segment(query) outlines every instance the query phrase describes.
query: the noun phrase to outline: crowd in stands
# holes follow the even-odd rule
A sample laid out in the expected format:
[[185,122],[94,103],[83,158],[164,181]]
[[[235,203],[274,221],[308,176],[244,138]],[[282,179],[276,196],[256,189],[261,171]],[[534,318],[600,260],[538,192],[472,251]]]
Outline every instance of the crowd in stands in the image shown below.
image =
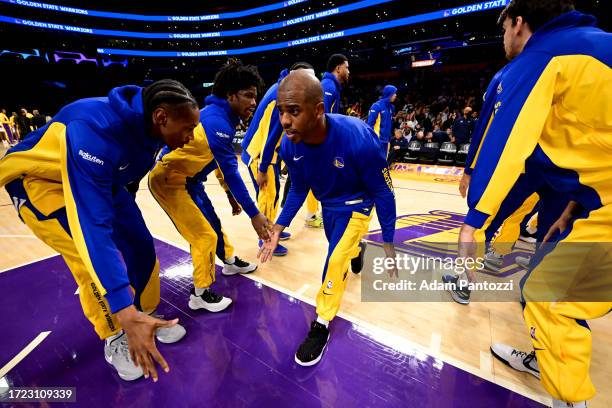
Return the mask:
[[[461,164],[462,152],[467,150],[476,124],[488,73],[484,73],[483,77],[446,75],[438,78],[420,78],[405,84],[398,91],[399,97],[395,104],[396,111],[393,121],[393,135],[390,145],[388,159],[390,164],[394,162],[422,162],[435,163],[441,158],[440,164]],[[353,79],[347,88],[344,100],[345,114],[366,120],[371,103],[381,94],[383,87],[380,80],[376,80],[376,86],[371,82]],[[450,161],[448,152],[456,152]],[[458,161],[453,160],[458,153]]]

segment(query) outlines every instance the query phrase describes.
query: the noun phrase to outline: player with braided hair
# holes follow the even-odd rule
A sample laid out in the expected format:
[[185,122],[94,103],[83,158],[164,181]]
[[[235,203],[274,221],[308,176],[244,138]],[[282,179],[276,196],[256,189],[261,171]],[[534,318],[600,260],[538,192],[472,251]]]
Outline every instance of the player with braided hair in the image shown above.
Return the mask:
[[174,321],[166,321],[152,316],[160,300],[159,265],[151,236],[133,197],[124,186],[138,181],[153,167],[156,154],[164,144],[177,149],[191,140],[199,118],[198,105],[189,91],[177,81],[163,79],[145,88],[130,85],[112,89],[107,97],[82,99],[65,106],[43,127],[31,133],[0,160],[0,186],[5,186],[21,220],[43,241],[63,256],[79,287],[79,297],[85,314],[101,339],[105,339],[105,357],[123,380],[131,380],[150,375],[157,381],[156,361],[167,373],[170,368],[155,346],[155,338],[164,343],[175,343],[185,335],[185,329]]

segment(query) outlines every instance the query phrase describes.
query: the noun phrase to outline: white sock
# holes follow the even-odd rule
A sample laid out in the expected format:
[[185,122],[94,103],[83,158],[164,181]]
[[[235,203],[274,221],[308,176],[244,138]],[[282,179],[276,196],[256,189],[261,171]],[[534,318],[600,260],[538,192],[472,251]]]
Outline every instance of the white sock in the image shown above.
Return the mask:
[[196,286],[195,291],[196,296],[200,296],[204,294],[203,293],[207,290],[209,289],[207,288],[197,288]]
[[234,264],[235,260],[235,256],[233,256],[229,258],[224,261],[227,264]]
[[105,341],[105,342],[107,345],[111,343],[114,340],[122,335],[123,335],[123,330],[120,330],[119,332],[114,335],[111,336],[106,338]]
[[326,327],[330,326],[329,325],[329,321],[321,318],[322,317],[317,316],[317,317],[316,321],[321,324],[322,324]]

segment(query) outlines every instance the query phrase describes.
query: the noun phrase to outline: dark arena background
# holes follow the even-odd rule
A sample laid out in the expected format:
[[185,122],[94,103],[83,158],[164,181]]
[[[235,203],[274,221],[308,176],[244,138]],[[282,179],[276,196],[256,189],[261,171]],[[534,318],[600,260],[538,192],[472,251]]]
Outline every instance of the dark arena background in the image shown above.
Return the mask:
[[[331,269],[347,234],[338,239],[323,199],[314,212],[304,206],[287,229],[292,238],[282,243],[286,251],[266,264],[258,260],[261,243],[232,184],[228,194],[213,175],[194,176],[205,198],[198,204],[215,239],[210,254],[214,292],[233,302],[216,313],[193,309],[193,299],[200,299],[192,278],[199,248],[152,191],[153,158],[135,180],[113,179],[113,198],[125,187],[136,195],[133,218],[144,218],[143,233],[133,228],[126,245],[150,245],[157,257],[159,302],[155,315],[178,320],[187,333],[177,341],[157,341],[157,347],[171,369],[166,373],[157,364],[158,382],[141,376],[127,382],[107,353],[120,353],[129,360],[134,342],[114,349],[96,333],[82,311],[83,286],[74,281],[71,261],[46,241],[44,229],[34,232],[27,224],[28,215],[45,225],[63,226],[73,251],[83,254],[70,214],[69,201],[49,212],[31,203],[67,196],[65,181],[55,175],[71,171],[64,162],[66,138],[44,144],[61,108],[77,99],[106,96],[114,88],[130,84],[145,88],[164,78],[182,82],[203,110],[218,71],[232,58],[256,67],[264,83],[256,98],[258,105],[267,91],[294,62],[308,62],[321,80],[333,54],[345,55],[351,75],[341,88],[338,113],[368,122],[376,133],[382,125],[368,118],[389,84],[396,88],[388,121],[390,140],[384,178],[393,188],[396,211],[394,252],[409,258],[457,257],[461,231],[474,204],[459,191],[474,155],[477,131],[485,132],[494,116],[482,97],[497,72],[508,66],[499,16],[511,0],[472,2],[465,0],[286,0],[216,1],[73,0],[0,0],[0,138],[0,187],[0,223],[0,383],[0,406],[167,407],[521,407],[568,406],[612,407],[612,321],[610,314],[589,322],[591,348],[590,380],[578,376],[574,360],[558,363],[558,383],[592,382],[597,392],[558,405],[565,394],[550,393],[552,380],[538,371],[533,342],[544,331],[525,324],[519,283],[530,275],[530,262],[541,254],[543,209],[534,203],[514,221],[515,231],[502,222],[487,236],[483,267],[474,272],[475,280],[507,284],[512,289],[494,298],[472,295],[472,303],[447,290],[421,296],[396,290],[378,292],[376,266],[387,256],[380,203],[361,235],[361,275],[346,260],[342,282],[333,282],[334,287],[346,285],[337,316],[323,331],[324,352],[312,365],[299,363],[296,351],[306,334],[314,336],[321,299],[333,285],[320,271]],[[229,137],[237,158],[218,158],[205,123],[207,164],[234,171],[259,209],[257,175],[243,161],[243,143],[258,116],[241,119]],[[574,9],[597,18],[596,28],[610,32],[610,0],[575,0]],[[275,172],[277,217],[288,194],[292,168],[278,162]],[[601,155],[612,160],[611,101],[603,104]],[[399,269],[399,279],[442,280],[439,270],[419,267],[415,275]],[[217,256],[231,246],[236,260],[258,269],[228,273],[228,261]],[[124,270],[149,264],[140,252],[134,259],[114,248]],[[598,91],[612,96],[609,59],[593,80],[606,82]],[[33,183],[55,180],[56,190],[39,193],[28,181],[33,168],[39,172]],[[106,241],[93,233],[88,257],[102,256]],[[70,193],[96,217],[97,199],[79,198],[75,183]],[[106,292],[95,276],[88,279],[104,308]],[[80,150],[78,155],[92,166],[109,160]],[[504,250],[490,244],[505,233],[513,237]],[[349,169],[348,160],[334,156],[334,167]],[[498,95],[511,86],[505,78],[495,89]],[[22,181],[23,197],[12,191],[16,179]],[[28,159],[27,171],[7,176]],[[194,239],[204,242],[209,236],[196,231]],[[536,0],[532,3],[569,3],[561,0]],[[599,100],[595,88],[584,101]],[[314,178],[319,170],[313,165],[307,176]],[[115,169],[114,177],[130,165],[134,161]],[[112,146],[116,154],[124,145],[118,142]],[[135,282],[124,288],[133,296]],[[232,167],[223,167],[220,160],[231,160]],[[269,120],[279,122],[276,108]],[[149,120],[142,128],[154,133]],[[191,191],[184,199],[197,201]],[[104,185],[95,176],[91,185]],[[601,227],[612,229],[610,218]],[[185,225],[195,228],[192,218]]]

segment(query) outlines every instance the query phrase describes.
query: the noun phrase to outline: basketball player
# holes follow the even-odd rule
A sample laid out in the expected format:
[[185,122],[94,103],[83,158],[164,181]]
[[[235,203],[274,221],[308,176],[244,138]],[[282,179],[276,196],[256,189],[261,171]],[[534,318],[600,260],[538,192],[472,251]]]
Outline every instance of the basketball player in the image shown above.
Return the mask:
[[397,97],[397,88],[391,84],[384,87],[381,98],[371,106],[368,117],[367,122],[374,130],[379,139],[380,146],[386,158],[388,154],[389,143],[391,139],[393,130],[393,117],[395,113],[395,108],[393,104]]
[[[289,70],[283,70],[278,81],[270,87],[263,97],[253,117],[242,142],[242,160],[247,166],[255,187],[258,207],[261,212],[270,220],[276,219],[278,207],[280,184],[279,176],[280,170],[280,161],[277,153],[283,133],[282,127],[278,118],[276,107],[277,89],[281,81],[288,74]],[[307,62],[298,62],[291,66],[290,71],[301,69],[308,69],[314,76],[314,68]],[[288,251],[286,247],[278,245],[273,256],[285,256]],[[286,240],[290,238],[291,233],[283,231],[279,240]],[[261,239],[258,246],[262,245]]]
[[[328,59],[327,66],[327,72],[325,72],[321,81],[324,97],[324,107],[326,113],[339,113],[342,86],[348,82],[350,72],[348,68],[349,64],[347,57],[341,54],[334,54]],[[312,192],[309,192],[306,201],[307,210],[306,221],[306,226],[314,228],[323,228],[323,219],[318,213],[319,204]]]
[[499,107],[486,133],[472,177],[468,199],[470,209],[460,233],[461,254],[469,256],[474,233],[501,204],[524,169],[538,175],[552,188],[571,197],[572,201],[552,230],[561,233],[554,249],[541,252],[531,263],[532,270],[523,281],[522,294],[525,301],[524,315],[534,347],[543,386],[553,396],[553,407],[583,407],[596,392],[589,375],[591,355],[591,335],[586,320],[602,316],[612,310],[611,256],[609,246],[612,241],[612,191],[610,187],[612,147],[610,141],[612,114],[607,104],[612,98],[612,35],[594,27],[595,18],[575,11],[570,0],[512,0],[500,15],[504,30],[504,47],[511,64],[501,77],[502,91],[495,97]]
[[[299,365],[308,366],[316,364],[321,358],[329,337],[328,324],[337,314],[348,277],[349,263],[354,274],[362,270],[364,252],[360,245],[361,238],[367,232],[374,204],[382,227],[386,257],[395,258],[393,243],[396,210],[392,184],[385,159],[372,129],[359,119],[338,114],[325,114],[321,84],[316,77],[302,69],[289,74],[279,85],[277,103],[281,123],[287,135],[281,142],[280,155],[287,164],[292,181],[287,201],[271,233],[271,240],[265,243],[259,254],[262,263],[270,260],[283,230],[289,225],[303,203],[310,189],[322,203],[325,231],[329,246],[320,289],[317,298],[317,319],[312,322],[309,333],[295,354],[295,360]],[[397,276],[397,271],[393,268],[389,274]]]
[[[541,243],[543,236],[562,213],[569,201],[567,196],[558,194],[545,183],[540,176],[525,173],[520,176],[495,214],[492,214],[474,234],[476,240],[479,244],[479,250],[478,257],[484,255],[484,262],[488,269],[499,271],[503,265],[505,255],[511,253],[513,244],[520,238],[521,226],[526,218],[531,218],[537,205],[541,210],[542,220],[539,237]],[[500,80],[503,74],[512,64],[509,64],[495,74],[486,91],[480,117],[476,125],[466,162],[463,176],[459,188],[461,195],[465,198],[472,172],[476,164],[486,131],[497,111],[496,96],[504,90]],[[451,295],[456,302],[462,304],[468,304],[470,300],[470,292],[468,288],[456,285],[455,289],[450,291]],[[469,280],[468,275],[460,276],[445,275],[443,281],[457,284],[460,280],[465,281]]]
[[233,196],[244,209],[261,239],[267,239],[267,218],[256,208],[238,171],[238,163],[232,144],[235,130],[241,119],[245,120],[250,117],[255,109],[258,90],[263,82],[254,66],[245,66],[238,60],[230,60],[215,76],[212,94],[205,98],[205,106],[200,115],[200,123],[195,130],[194,140],[180,148],[172,150],[165,148],[149,177],[149,187],[154,197],[169,216],[181,235],[189,242],[194,268],[193,276],[194,282],[188,305],[192,310],[203,309],[213,312],[223,311],[232,303],[231,299],[215,293],[210,287],[215,281],[215,255],[225,263],[221,272],[225,275],[252,273],[258,267],[237,257],[222,228],[221,224],[203,184],[209,174],[219,168],[228,187],[227,194]]
[[170,368],[155,346],[154,335],[160,342],[173,343],[185,336],[185,329],[177,324],[178,320],[166,321],[150,316],[160,301],[159,263],[156,258],[153,241],[132,195],[124,187],[127,183],[139,181],[153,165],[156,153],[163,144],[177,148],[191,140],[198,121],[198,105],[188,90],[181,84],[172,80],[161,80],[147,87],[127,86],[112,89],[108,97],[83,99],[67,105],[46,125],[30,134],[0,160],[0,187],[5,185],[22,221],[43,241],[63,256],[79,287],[79,297],[85,314],[101,339],[105,339],[105,358],[114,366],[120,378],[128,380],[151,376],[157,381],[156,361],[167,373]]

